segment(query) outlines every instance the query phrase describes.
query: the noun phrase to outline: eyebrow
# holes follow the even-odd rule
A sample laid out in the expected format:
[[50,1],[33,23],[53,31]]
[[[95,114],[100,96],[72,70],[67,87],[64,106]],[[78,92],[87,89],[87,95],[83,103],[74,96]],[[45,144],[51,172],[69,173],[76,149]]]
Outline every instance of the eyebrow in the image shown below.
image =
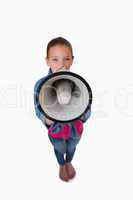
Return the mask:
[[[50,58],[61,58],[63,57],[57,56],[50,56]],[[65,56],[62,58],[70,58],[72,56]]]

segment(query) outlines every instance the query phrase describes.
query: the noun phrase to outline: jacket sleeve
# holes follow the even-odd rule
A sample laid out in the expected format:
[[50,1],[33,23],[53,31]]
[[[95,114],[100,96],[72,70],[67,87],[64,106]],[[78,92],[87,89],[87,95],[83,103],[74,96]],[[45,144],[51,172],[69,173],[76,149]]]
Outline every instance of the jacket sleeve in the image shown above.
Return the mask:
[[42,79],[41,79],[35,84],[34,89],[34,101],[35,113],[40,120],[44,123],[45,121],[45,116],[44,115],[39,108],[39,95],[38,88],[40,84],[42,81]]
[[88,110],[88,111],[84,113],[80,119],[80,121],[81,119],[84,124],[90,117],[91,113],[91,109]]

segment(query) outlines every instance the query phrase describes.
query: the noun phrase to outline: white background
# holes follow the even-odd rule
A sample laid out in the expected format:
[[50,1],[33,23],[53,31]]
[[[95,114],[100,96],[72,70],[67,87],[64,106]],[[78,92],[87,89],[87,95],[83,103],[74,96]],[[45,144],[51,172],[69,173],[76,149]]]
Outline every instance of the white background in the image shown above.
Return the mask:
[[[116,200],[120,199],[129,200],[133,200],[133,124],[133,80],[132,76],[133,60],[133,8],[132,1],[128,0],[110,0],[76,1],[69,0],[65,1],[61,0],[53,1],[37,0],[33,1],[27,0],[0,1],[0,185],[0,200],[6,200],[10,199],[19,200],[30,199],[34,200],[55,199],[77,199],[86,198],[92,200]],[[53,149],[47,137],[47,131],[41,122],[35,115],[33,101],[33,88],[36,81],[47,74],[48,68],[44,61],[47,42],[57,36],[62,36],[69,40],[72,44],[75,58],[72,71],[80,74],[87,80],[93,91],[93,98],[92,115],[85,125],[84,130],[84,134],[80,143],[77,148],[73,163],[77,171],[77,175],[75,179],[68,183],[61,182],[58,176],[58,165],[54,156]]]

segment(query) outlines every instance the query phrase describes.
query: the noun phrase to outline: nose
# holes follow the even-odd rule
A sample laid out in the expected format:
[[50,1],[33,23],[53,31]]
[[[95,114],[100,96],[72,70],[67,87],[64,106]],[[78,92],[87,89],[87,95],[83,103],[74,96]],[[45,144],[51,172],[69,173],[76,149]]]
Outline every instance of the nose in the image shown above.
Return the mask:
[[64,66],[65,63],[63,59],[61,60],[60,61],[60,66]]
[[69,68],[67,67],[64,59],[60,59],[59,63],[58,64],[58,71],[69,70]]

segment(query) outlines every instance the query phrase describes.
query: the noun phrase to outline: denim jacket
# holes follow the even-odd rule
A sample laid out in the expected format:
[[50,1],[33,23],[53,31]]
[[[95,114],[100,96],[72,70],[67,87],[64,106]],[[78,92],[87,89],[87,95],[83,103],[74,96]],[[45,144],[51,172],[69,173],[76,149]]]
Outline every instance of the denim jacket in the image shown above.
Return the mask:
[[52,72],[51,67],[48,72],[48,75],[44,77],[37,81],[34,87],[34,100],[35,112],[37,116],[43,123],[48,129],[48,133],[51,137],[56,138],[62,138],[66,139],[70,137],[71,137],[72,133],[74,133],[75,132],[77,136],[81,136],[81,135],[83,131],[83,123],[85,123],[87,121],[91,114],[91,110],[89,110],[82,115],[83,116],[76,120],[74,120],[72,121],[67,123],[63,123],[55,121],[52,125],[47,125],[45,121],[45,115],[41,112],[39,108],[39,104],[38,100],[39,100],[38,96],[39,96],[38,88],[41,83],[45,80],[45,78],[51,74],[52,74]]

